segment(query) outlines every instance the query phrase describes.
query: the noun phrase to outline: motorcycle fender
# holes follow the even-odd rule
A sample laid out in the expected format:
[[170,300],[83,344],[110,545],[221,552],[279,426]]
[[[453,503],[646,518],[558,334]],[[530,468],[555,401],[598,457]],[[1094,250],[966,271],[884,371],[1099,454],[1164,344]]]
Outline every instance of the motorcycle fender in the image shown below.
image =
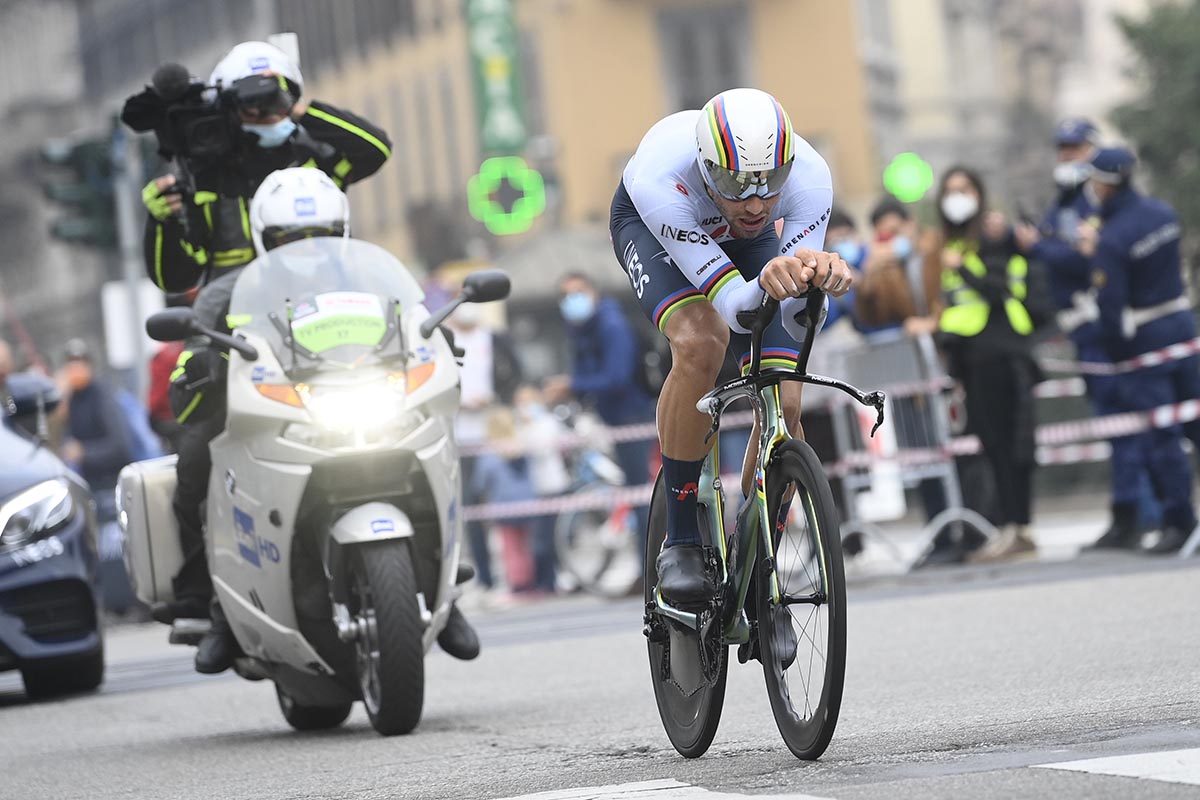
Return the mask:
[[346,545],[379,541],[400,538],[412,538],[414,534],[413,526],[406,514],[391,504],[380,502],[371,502],[356,507],[342,516],[333,523],[331,530],[332,539],[339,545]]
[[324,550],[325,571],[330,580],[330,593],[333,603],[345,603],[347,598],[347,581],[346,562],[351,546],[392,539],[410,538],[414,536],[413,526],[407,515],[391,504],[379,502],[371,502],[356,507],[336,520],[331,527]]

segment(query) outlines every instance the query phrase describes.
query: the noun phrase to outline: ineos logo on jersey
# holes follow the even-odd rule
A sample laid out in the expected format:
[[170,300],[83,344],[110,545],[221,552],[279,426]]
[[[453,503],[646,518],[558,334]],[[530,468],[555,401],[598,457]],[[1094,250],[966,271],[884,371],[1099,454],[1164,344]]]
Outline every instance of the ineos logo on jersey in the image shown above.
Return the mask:
[[813,222],[798,234],[784,244],[781,250],[781,254],[785,254],[799,243],[808,235],[817,229],[828,217],[831,209],[827,209],[818,220]]
[[624,250],[624,262],[631,284],[640,299],[643,295],[645,286],[650,282],[650,276],[645,273],[634,244],[630,242]]
[[673,239],[677,241],[705,245],[709,244],[710,240],[707,234],[694,230],[678,229],[665,224],[661,226],[661,235],[665,238]]

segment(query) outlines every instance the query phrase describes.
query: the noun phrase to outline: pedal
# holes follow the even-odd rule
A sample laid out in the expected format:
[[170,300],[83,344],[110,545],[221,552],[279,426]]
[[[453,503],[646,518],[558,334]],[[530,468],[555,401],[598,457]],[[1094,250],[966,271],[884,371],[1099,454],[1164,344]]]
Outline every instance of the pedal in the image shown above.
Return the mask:
[[199,644],[200,640],[208,633],[211,627],[211,621],[206,619],[199,619],[179,618],[172,623],[168,640],[170,644],[190,645],[194,646]]
[[460,563],[457,568],[455,580],[455,585],[461,585],[471,580],[477,574],[474,568],[471,564]]

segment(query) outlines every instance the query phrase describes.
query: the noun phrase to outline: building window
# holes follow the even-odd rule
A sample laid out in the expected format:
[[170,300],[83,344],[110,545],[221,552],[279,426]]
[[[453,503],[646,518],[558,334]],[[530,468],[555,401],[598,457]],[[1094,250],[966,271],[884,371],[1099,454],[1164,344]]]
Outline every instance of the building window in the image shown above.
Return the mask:
[[733,6],[695,9],[667,9],[658,13],[659,38],[665,66],[670,111],[700,108],[714,95],[724,90],[749,84],[748,48],[750,42],[747,23],[748,7],[738,4]]
[[[390,89],[390,124],[389,135],[393,142],[393,158],[407,163],[410,150],[410,137],[406,124],[403,88],[400,82],[397,80],[392,82]],[[399,196],[405,210],[411,203],[413,195],[409,170],[397,168],[393,172],[398,179]]]
[[465,194],[465,183],[461,161],[461,151],[459,133],[460,124],[456,106],[456,95],[453,77],[448,67],[443,67],[439,74],[439,91],[441,97],[443,116],[443,133],[447,159],[447,176],[450,183],[450,199],[456,205]]
[[414,81],[414,113],[417,121],[416,140],[416,160],[413,164],[418,167],[412,171],[412,175],[421,175],[421,191],[418,196],[430,200],[435,191],[435,184],[432,173],[436,168],[432,159],[434,140],[427,85],[423,77],[417,77]]

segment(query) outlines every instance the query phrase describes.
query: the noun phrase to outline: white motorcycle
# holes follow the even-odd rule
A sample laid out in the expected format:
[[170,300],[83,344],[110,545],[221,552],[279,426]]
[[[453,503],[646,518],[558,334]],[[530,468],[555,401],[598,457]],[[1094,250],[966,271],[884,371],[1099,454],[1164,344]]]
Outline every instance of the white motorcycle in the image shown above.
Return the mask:
[[[401,263],[385,251],[361,240],[309,239],[276,248],[246,267],[235,280],[228,319],[233,336],[204,327],[189,308],[166,309],[147,320],[147,333],[161,342],[203,334],[229,348],[226,430],[211,442],[212,469],[205,530],[213,586],[243,653],[233,667],[243,678],[274,681],[283,716],[297,730],[341,725],[355,700],[363,699],[373,727],[384,736],[412,731],[420,719],[424,692],[423,657],[441,631],[470,568],[458,565],[462,524],[459,458],[452,431],[460,397],[455,352],[436,327],[461,303],[499,300],[509,294],[509,278],[501,271],[483,271],[469,275],[458,298],[432,314],[422,305],[423,291]],[[122,474],[118,495],[130,569],[139,597],[147,603],[172,600],[171,579],[182,560],[171,500],[175,478],[173,457],[131,465]],[[195,643],[204,632],[194,621],[176,621],[172,642]]]

